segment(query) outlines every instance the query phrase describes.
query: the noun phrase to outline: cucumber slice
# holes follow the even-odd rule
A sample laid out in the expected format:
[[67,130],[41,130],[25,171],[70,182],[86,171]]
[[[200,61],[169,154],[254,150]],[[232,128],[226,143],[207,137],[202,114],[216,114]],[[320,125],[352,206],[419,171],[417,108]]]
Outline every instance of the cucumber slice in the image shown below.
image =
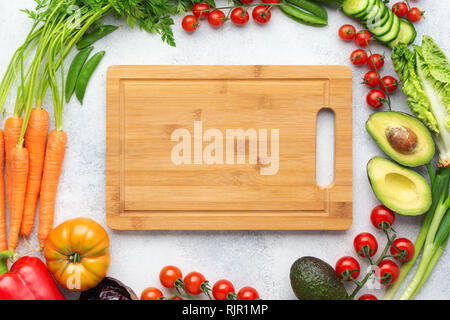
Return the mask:
[[403,43],[408,45],[414,42],[414,41],[416,37],[416,32],[415,28],[411,23],[411,22],[401,17],[400,22],[400,30],[396,38],[392,41],[388,43],[389,47],[393,47],[399,43]]
[[344,0],[344,2],[342,6],[342,11],[347,15],[353,16],[364,11],[367,7],[369,3],[369,0]]
[[396,15],[390,10],[388,10],[386,22],[378,27],[372,28],[368,28],[369,30],[374,36],[379,37],[386,34],[387,33],[391,30],[393,23],[394,20],[393,15]]
[[393,19],[393,23],[391,29],[385,34],[381,36],[380,36],[376,38],[382,42],[387,43],[393,41],[397,36],[400,30],[400,20],[397,16],[397,15],[394,14],[392,15]]
[[380,10],[378,15],[370,19],[368,19],[365,23],[368,29],[373,29],[382,25],[387,21],[389,17],[388,12],[391,11],[387,6],[380,2],[381,6]]
[[369,0],[368,3],[368,4],[365,9],[361,12],[357,14],[353,15],[353,17],[358,18],[356,19],[363,20],[369,14],[371,10],[376,4],[376,1],[378,0]]
[[367,21],[371,21],[373,20],[381,14],[382,14],[382,7],[379,6],[379,4],[378,0],[374,0],[372,5],[369,4],[368,8],[367,15],[361,19],[363,23],[366,23]]

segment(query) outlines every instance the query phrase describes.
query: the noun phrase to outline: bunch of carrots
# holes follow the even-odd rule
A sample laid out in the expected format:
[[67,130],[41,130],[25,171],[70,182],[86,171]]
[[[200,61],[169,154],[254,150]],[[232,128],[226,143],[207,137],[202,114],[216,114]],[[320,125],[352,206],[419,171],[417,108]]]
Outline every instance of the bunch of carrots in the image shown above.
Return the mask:
[[[69,8],[65,1],[55,1],[39,0],[35,11],[24,10],[34,22],[26,39],[13,55],[0,86],[0,110],[2,110],[8,95],[14,83],[17,84],[16,100],[13,114],[5,120],[4,131],[0,130],[0,252],[8,249],[14,251],[18,244],[20,235],[28,237],[33,229],[38,200],[39,200],[39,216],[38,237],[40,249],[44,248],[46,239],[53,226],[55,202],[59,178],[66,148],[67,134],[62,129],[62,113],[64,101],[64,59],[90,26],[103,16],[109,9],[95,10],[88,6],[79,8],[78,14]],[[51,91],[55,122],[55,128],[49,132],[49,112],[43,108],[44,98],[49,87]],[[7,235],[5,189],[7,206],[9,213],[9,238]],[[74,23],[74,14],[78,20]]]
[[[39,221],[38,236],[41,249],[45,246],[45,242],[53,224],[55,200],[59,177],[66,147],[67,135],[62,129],[62,116],[65,87],[63,62],[72,49],[91,27],[101,26],[100,19],[110,13],[125,19],[130,27],[136,26],[148,32],[161,34],[163,40],[175,46],[171,27],[173,23],[170,14],[181,13],[195,2],[194,0],[162,1],[157,5],[149,0],[36,0],[36,10],[23,10],[33,21],[32,27],[24,42],[14,53],[0,86],[0,111],[4,112],[3,107],[14,83],[18,84],[14,112],[5,122],[4,131],[0,131],[0,252],[7,248],[14,250],[18,243],[19,235],[29,236],[33,228],[37,203],[39,198]],[[55,121],[55,128],[49,132],[49,114],[42,104],[49,86],[51,91]],[[111,32],[112,29],[103,28],[96,34],[90,33],[89,46],[95,40]],[[9,210],[9,242],[7,238],[4,172],[6,167],[6,200]],[[100,51],[90,63],[90,72],[104,54]],[[67,92],[73,92],[73,83],[68,82]],[[80,88],[80,92],[85,89],[86,80]],[[83,92],[76,96],[82,100]]]

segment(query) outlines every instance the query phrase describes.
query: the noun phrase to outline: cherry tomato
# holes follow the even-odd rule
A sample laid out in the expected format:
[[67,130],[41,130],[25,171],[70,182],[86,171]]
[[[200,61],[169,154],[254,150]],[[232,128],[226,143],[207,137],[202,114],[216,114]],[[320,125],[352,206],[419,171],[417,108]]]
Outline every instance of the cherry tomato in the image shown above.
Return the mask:
[[254,300],[259,299],[259,295],[257,291],[257,290],[252,287],[248,286],[247,286],[240,289],[237,295],[238,295],[239,300]]
[[377,228],[382,230],[384,228],[382,227],[389,228],[394,224],[395,219],[395,215],[393,211],[383,205],[379,205],[375,207],[374,207],[371,213],[371,214],[370,218],[373,225]]
[[399,273],[399,268],[396,263],[391,260],[387,259],[381,261],[376,270],[375,273],[376,276],[382,284],[388,285],[392,284],[397,280]]
[[193,15],[188,15],[184,17],[182,21],[182,26],[185,31],[189,33],[194,32],[197,28],[199,24],[198,23],[198,18]]
[[398,85],[398,82],[394,77],[390,76],[386,76],[381,79],[381,80],[384,85],[386,88],[388,92],[393,92],[397,89]]
[[144,289],[141,294],[140,300],[157,300],[163,297],[163,293],[157,288],[153,287],[149,287],[145,289]]
[[169,265],[170,266],[165,266],[160,272],[160,276],[159,274],[161,284],[165,287],[168,288],[174,288],[175,286],[175,281],[179,279],[182,279],[182,273],[180,269],[178,267]]
[[366,73],[363,80],[363,83],[370,87],[375,87],[379,85],[380,84],[380,80],[376,72],[371,70]]
[[367,59],[367,54],[364,50],[360,49],[357,49],[351,53],[350,60],[354,65],[362,65],[366,63]]
[[414,7],[409,11],[407,16],[409,21],[413,22],[417,22],[420,21],[423,15],[423,11],[422,13],[418,8]]
[[249,20],[249,15],[247,11],[241,8],[236,8],[234,9],[233,9],[230,15],[230,18],[233,23],[239,26],[245,25]]
[[358,31],[355,36],[355,42],[361,47],[365,47],[369,44],[371,43],[372,37],[369,31],[365,30],[360,30],[362,31]]
[[371,294],[363,294],[365,295],[361,295],[358,299],[359,300],[379,300],[376,298],[377,297]]
[[360,266],[357,260],[352,257],[348,256],[344,256],[338,260],[335,266],[335,269],[339,277],[340,277],[346,281],[351,281],[351,278],[355,279],[359,277],[360,271]]
[[377,89],[372,89],[368,94],[366,98],[366,100],[369,106],[375,109],[377,109],[383,106],[383,104],[386,98],[385,92],[381,90]]
[[400,260],[398,261],[405,262],[411,260],[411,259],[414,255],[415,250],[414,245],[409,239],[405,238],[399,238],[395,240],[394,240],[392,244],[390,249],[390,253],[393,255],[399,254],[399,250],[397,250],[397,248],[401,250],[401,254],[403,254],[399,257],[395,257],[395,259]]
[[205,277],[200,273],[198,272],[190,272],[184,277],[185,288],[188,293],[195,295],[201,294],[202,292],[202,284],[207,284]]
[[342,40],[349,41],[355,38],[356,30],[352,25],[347,24],[340,26],[338,33],[339,36]]
[[208,23],[212,26],[217,28],[223,25],[226,20],[226,16],[225,15],[222,11],[218,10],[213,10],[215,11],[210,12],[208,16]]
[[254,0],[240,0],[241,3],[246,4],[250,4],[254,2]]
[[399,17],[403,17],[407,15],[409,10],[407,4],[404,2],[396,2],[392,7],[392,12],[393,12]]
[[375,66],[377,70],[379,70],[383,67],[384,63],[384,56],[383,56],[379,54],[373,54],[368,58],[367,63],[369,67],[371,70],[375,70]]
[[171,300],[183,300],[183,298],[176,296],[175,296],[170,299]]
[[368,256],[372,256],[376,253],[378,248],[378,244],[376,238],[370,233],[365,232],[357,235],[354,240],[354,248],[355,250],[360,256],[365,257],[367,252]]
[[235,290],[233,285],[230,281],[223,279],[216,282],[213,287],[212,290],[213,295],[216,300],[227,300],[230,294],[232,294],[231,295],[235,293]]
[[257,6],[253,9],[252,14],[252,16],[255,21],[260,24],[265,24],[270,21],[271,17],[270,6]]
[[192,11],[195,16],[200,19],[206,18],[209,14],[210,9],[210,5],[205,3],[195,3],[192,8]]
[[279,0],[262,0],[262,3],[270,4],[271,3],[278,3],[281,1]]

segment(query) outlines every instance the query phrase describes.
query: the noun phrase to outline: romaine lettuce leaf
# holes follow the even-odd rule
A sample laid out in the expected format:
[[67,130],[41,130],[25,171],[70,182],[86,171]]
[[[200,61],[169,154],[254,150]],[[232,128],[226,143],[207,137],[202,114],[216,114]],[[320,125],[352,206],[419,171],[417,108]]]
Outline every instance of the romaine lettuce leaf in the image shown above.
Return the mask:
[[416,71],[416,56],[414,52],[410,51],[405,44],[400,43],[400,44],[394,47],[391,56],[395,70],[399,76],[400,80],[402,83],[402,89],[407,98],[407,102],[414,114],[433,132],[437,134],[439,133],[438,123],[431,110],[431,104],[428,97],[424,91],[419,77]]
[[433,40],[430,36],[424,36],[422,40],[422,54],[424,59],[426,63],[429,67],[431,75],[438,81],[445,83],[450,83],[450,64],[446,56],[438,46]]
[[439,167],[445,167],[450,166],[450,63],[446,56],[430,36],[424,36],[422,42],[422,46],[414,46],[414,51],[410,51],[408,47],[403,44],[399,44],[393,48],[391,56],[395,70],[403,84],[402,89],[407,97],[407,102],[413,112],[435,135],[435,140],[439,150]]

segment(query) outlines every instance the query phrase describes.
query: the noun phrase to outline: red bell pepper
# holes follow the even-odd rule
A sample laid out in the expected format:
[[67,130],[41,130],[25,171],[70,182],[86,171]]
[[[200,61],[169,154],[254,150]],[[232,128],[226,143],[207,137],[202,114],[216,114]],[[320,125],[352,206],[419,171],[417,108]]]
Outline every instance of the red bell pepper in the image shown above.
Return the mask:
[[0,300],[66,300],[55,283],[50,273],[43,262],[39,258],[26,256],[22,257],[15,261],[8,273],[7,260],[13,260],[17,259],[17,255],[13,252],[9,251],[0,252]]

